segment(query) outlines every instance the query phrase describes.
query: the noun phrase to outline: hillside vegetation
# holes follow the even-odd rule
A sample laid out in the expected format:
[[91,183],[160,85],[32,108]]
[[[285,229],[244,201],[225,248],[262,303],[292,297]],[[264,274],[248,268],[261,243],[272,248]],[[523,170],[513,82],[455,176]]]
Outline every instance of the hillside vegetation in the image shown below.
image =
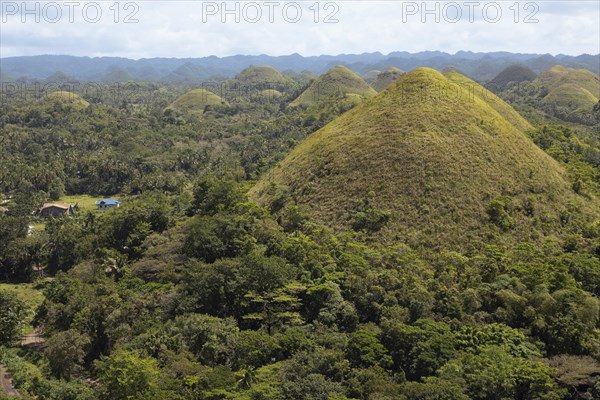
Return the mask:
[[[412,70],[378,94],[342,67],[337,78],[363,92],[336,92],[313,105],[288,106],[315,77],[310,73],[288,73],[297,85],[288,91],[249,85],[253,94],[224,97],[196,90],[200,77],[221,70],[208,58],[180,70],[188,84],[137,83],[101,85],[98,93],[76,92],[89,106],[59,100],[27,98],[7,89],[0,103],[0,363],[24,399],[53,400],[576,400],[600,398],[600,205],[600,142],[592,126],[575,125],[553,116],[552,123],[529,123],[507,104],[455,70],[443,74],[427,68]],[[33,213],[45,202],[73,203],[74,215],[45,219]],[[121,206],[98,211],[94,201],[109,197],[122,201]],[[179,102],[199,111],[183,112],[169,105]],[[93,59],[99,69],[115,59]],[[34,327],[34,332],[23,345],[19,337]],[[282,58],[303,65],[301,56]]]
[[170,109],[179,111],[183,113],[197,113],[202,114],[207,106],[224,104],[225,102],[217,95],[206,89],[202,88],[191,90],[175,100],[166,110]]
[[[418,247],[464,249],[467,244],[483,240],[507,242],[525,239],[539,241],[545,235],[556,234],[562,229],[561,215],[566,209],[598,206],[595,201],[589,205],[572,191],[564,170],[526,137],[521,129],[531,127],[512,108],[472,81],[453,73],[445,76],[431,69],[420,68],[405,75],[377,97],[357,107],[310,136],[256,185],[251,194],[263,204],[269,204],[269,192],[280,186],[289,190],[291,198],[298,204],[310,206],[312,215],[320,222],[340,231],[359,225],[364,212],[381,213],[382,223],[369,234],[378,241],[388,244],[399,241]],[[489,213],[492,208],[499,208],[504,223]]]
[[343,66],[336,66],[328,71],[317,79],[289,105],[293,107],[298,106],[307,106],[322,105],[325,103],[337,101],[341,98],[343,100],[347,100],[349,103],[356,104],[364,99],[373,97],[377,92],[367,84],[360,76]]
[[494,91],[502,90],[512,85],[528,81],[533,81],[537,76],[537,74],[527,66],[519,64],[515,64],[507,67],[489,82],[490,89]]
[[65,91],[56,91],[48,94],[41,100],[48,104],[70,106],[76,109],[80,110],[88,107],[89,103],[76,93]]
[[536,122],[547,121],[557,122],[564,121],[575,124],[582,124],[588,126],[597,126],[600,122],[599,113],[600,107],[599,103],[600,93],[600,77],[589,70],[568,68],[560,65],[556,65],[541,73],[535,80],[528,82],[522,82],[518,85],[506,88],[497,94],[511,103],[531,120]]
[[370,85],[378,92],[380,92],[386,88],[401,76],[405,72],[395,67],[391,67],[379,73],[376,78]]
[[295,89],[298,85],[289,77],[284,75],[273,67],[267,66],[253,66],[245,69],[232,78],[224,82],[222,86],[223,90],[223,96],[230,99],[239,98],[254,98],[264,96],[264,90],[273,90],[279,92],[286,92]]

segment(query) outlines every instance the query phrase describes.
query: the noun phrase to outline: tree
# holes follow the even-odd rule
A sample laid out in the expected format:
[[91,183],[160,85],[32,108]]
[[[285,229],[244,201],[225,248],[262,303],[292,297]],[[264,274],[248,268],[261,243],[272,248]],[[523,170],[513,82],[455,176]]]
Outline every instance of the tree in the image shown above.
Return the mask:
[[351,333],[348,343],[346,350],[347,357],[354,366],[365,367],[379,366],[383,368],[389,368],[392,364],[392,359],[387,352],[386,348],[382,345],[377,336],[377,334],[369,330],[363,329]]
[[276,339],[263,331],[244,330],[240,332],[236,347],[236,354],[238,358],[237,363],[239,367],[244,366],[254,368],[269,364],[279,356],[280,348]]
[[158,389],[159,366],[156,360],[151,358],[143,357],[135,352],[119,349],[109,356],[105,356],[96,361],[95,365],[98,371],[98,378],[102,385],[106,393],[105,399],[116,400],[129,400],[135,398],[154,398],[152,393]]
[[390,400],[403,400],[404,398],[399,396],[400,386],[394,381],[394,377],[390,376],[384,369],[378,366],[374,366],[364,369],[353,369],[350,378],[348,379],[349,395],[352,398],[367,399]]
[[230,367],[234,364],[235,353],[239,335],[239,330],[235,321],[231,318],[224,319],[202,314],[187,314],[178,316],[164,328],[167,336],[177,338],[191,352],[196,355],[203,364],[212,366],[223,365]]
[[190,257],[195,257],[213,263],[216,259],[224,257],[234,257],[248,253],[253,246],[255,240],[248,233],[249,227],[249,223],[248,219],[237,215],[225,213],[220,213],[213,216],[197,216],[193,218],[189,226],[188,234],[184,243],[184,252]]
[[421,382],[406,382],[402,387],[400,391],[407,399],[414,400],[471,400],[465,393],[465,389],[458,384],[435,377],[427,377]]
[[567,394],[566,390],[560,388],[553,378],[554,370],[544,363],[510,355],[505,349],[497,346],[488,346],[480,350],[477,354],[465,353],[447,363],[439,372],[440,378],[465,387],[467,395],[474,400],[505,400],[509,399],[548,400],[562,400]]
[[492,201],[489,205],[487,211],[490,221],[496,225],[500,228],[505,231],[509,230],[513,225],[513,219],[507,211],[507,207],[506,202],[507,198],[502,197]]
[[63,218],[48,222],[46,227],[46,231],[49,238],[46,248],[48,260],[47,268],[53,272],[68,270],[81,261],[91,253],[93,248],[89,237],[82,226],[76,220],[72,219]]
[[191,213],[197,213],[207,215],[213,215],[219,212],[230,211],[239,203],[243,202],[245,198],[239,184],[231,180],[225,179],[218,180],[213,177],[203,177],[195,184],[194,191],[194,198],[191,209]]
[[23,324],[27,313],[27,309],[25,303],[22,301],[14,294],[4,290],[0,290],[0,345],[11,345],[14,341],[20,337]]
[[65,331],[59,332],[51,336],[46,342],[46,346],[44,353],[48,361],[53,374],[58,378],[65,378],[69,379],[73,374],[81,370],[86,353],[91,342],[90,337],[75,330],[71,329]]

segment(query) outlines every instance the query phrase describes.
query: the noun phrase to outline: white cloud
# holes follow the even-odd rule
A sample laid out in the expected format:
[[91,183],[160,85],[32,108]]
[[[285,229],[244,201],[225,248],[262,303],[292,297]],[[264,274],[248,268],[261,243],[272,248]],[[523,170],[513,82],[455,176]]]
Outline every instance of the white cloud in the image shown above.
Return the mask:
[[[436,15],[424,13],[423,2],[381,1],[296,1],[278,0],[276,8],[268,0],[228,2],[226,6],[229,11],[237,7],[239,23],[234,22],[236,15],[223,13],[223,2],[183,1],[149,1],[119,2],[116,9],[113,1],[81,2],[72,12],[74,23],[69,22],[68,1],[28,2],[28,9],[33,10],[37,6],[39,22],[34,22],[35,14],[24,15],[21,1],[3,1],[1,2],[0,53],[2,57],[19,55],[56,54],[121,56],[130,58],[153,57],[197,57],[210,55],[259,54],[281,55],[297,52],[304,55],[375,52],[440,50],[450,52],[462,50],[576,54],[600,52],[600,3],[595,1],[560,1],[517,2],[520,12],[515,16],[514,1],[481,1],[473,10],[474,21],[469,21],[469,7],[466,1],[426,2],[427,10],[438,10],[440,21],[436,22]],[[48,23],[57,16],[50,3],[59,4],[63,14],[57,23]],[[303,14],[296,23],[289,22],[295,15],[295,4],[301,4]],[[246,20],[257,15],[257,4],[262,13],[259,23],[250,23]],[[90,23],[98,6],[103,12],[97,23]],[[533,12],[537,23],[525,23],[524,18]],[[331,14],[339,23],[324,23],[322,19]],[[450,23],[447,19],[455,19],[457,6],[462,13],[457,23]],[[489,22],[496,17],[498,7],[502,13],[496,23]],[[128,15],[140,22],[124,23]],[[273,11],[273,22],[269,22],[269,11]],[[314,21],[316,11],[318,7],[318,22]]]

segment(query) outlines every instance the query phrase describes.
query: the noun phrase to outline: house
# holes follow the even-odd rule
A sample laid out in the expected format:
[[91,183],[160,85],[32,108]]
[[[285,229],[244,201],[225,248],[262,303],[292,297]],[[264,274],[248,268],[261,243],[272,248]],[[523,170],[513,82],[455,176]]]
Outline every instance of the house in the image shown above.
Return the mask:
[[103,210],[115,207],[119,207],[121,203],[120,201],[112,199],[105,199],[103,200],[99,200],[95,202],[96,205],[98,210]]
[[65,203],[45,203],[42,208],[36,213],[43,218],[57,217],[62,216],[73,216],[73,208],[71,204]]

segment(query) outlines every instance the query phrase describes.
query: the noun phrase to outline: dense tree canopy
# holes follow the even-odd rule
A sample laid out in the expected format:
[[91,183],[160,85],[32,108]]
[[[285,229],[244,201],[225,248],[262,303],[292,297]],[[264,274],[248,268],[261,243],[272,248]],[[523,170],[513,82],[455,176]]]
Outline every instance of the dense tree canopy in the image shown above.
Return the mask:
[[[537,213],[535,197],[518,203],[509,196],[492,197],[482,213],[489,222],[487,233],[461,251],[438,251],[435,245],[410,246],[397,237],[385,245],[368,240],[370,234],[382,231],[392,211],[373,207],[370,192],[356,200],[356,209],[348,215],[350,230],[336,231],[314,222],[308,206],[296,204],[289,187],[273,187],[270,208],[261,207],[246,196],[249,187],[304,137],[349,107],[343,104],[317,110],[285,107],[297,93],[286,92],[275,100],[229,99],[227,104],[207,106],[199,116],[164,109],[188,87],[141,85],[124,103],[101,97],[82,110],[72,105],[13,99],[0,105],[0,199],[10,211],[0,213],[0,282],[34,282],[45,298],[36,309],[0,286],[0,346],[0,363],[7,365],[20,391],[41,399],[114,400],[118,399],[343,400],[560,400],[594,398],[600,394],[600,222],[586,219],[576,205],[560,210],[562,225],[558,231]],[[599,194],[600,170],[598,139],[589,127],[561,122],[540,125],[529,133],[534,142],[564,165],[575,192],[588,199]],[[31,214],[44,203],[85,194],[123,199],[122,206],[99,212],[78,204],[72,217],[44,219]],[[502,235],[515,227],[519,215],[536,216],[531,239],[512,246],[502,245]],[[10,349],[31,324],[43,329],[46,340],[43,352]]]

